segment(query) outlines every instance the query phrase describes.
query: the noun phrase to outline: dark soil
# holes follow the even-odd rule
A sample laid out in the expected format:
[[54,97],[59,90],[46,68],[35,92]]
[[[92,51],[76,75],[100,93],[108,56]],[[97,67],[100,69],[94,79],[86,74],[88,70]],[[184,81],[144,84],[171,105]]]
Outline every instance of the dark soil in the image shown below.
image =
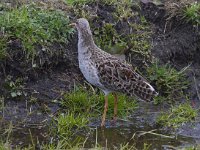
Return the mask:
[[200,58],[199,60],[200,52],[200,29],[196,26],[195,26],[190,23],[186,23],[182,18],[182,21],[179,17],[175,16],[169,19],[169,13],[166,9],[168,2],[165,6],[164,4],[158,5],[155,4],[150,1],[144,1],[146,2],[141,2],[142,6],[142,12],[146,18],[152,23],[152,30],[154,31],[154,35],[152,36],[153,44],[152,52],[155,57],[159,59],[162,63],[169,63],[179,70],[189,65],[190,66],[187,70],[187,75],[190,82],[189,88],[187,92],[191,95],[192,99],[196,101],[199,106],[200,98],[198,94],[200,91]]

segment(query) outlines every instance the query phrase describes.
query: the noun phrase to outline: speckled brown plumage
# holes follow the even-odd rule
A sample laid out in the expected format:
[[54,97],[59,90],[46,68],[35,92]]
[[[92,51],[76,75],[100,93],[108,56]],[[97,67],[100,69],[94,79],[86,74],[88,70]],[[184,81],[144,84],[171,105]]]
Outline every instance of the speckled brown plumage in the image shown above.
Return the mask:
[[[87,81],[93,85],[99,88],[104,92],[106,96],[111,92],[121,92],[127,94],[131,96],[135,95],[136,96],[143,100],[150,101],[153,97],[157,95],[157,93],[151,85],[140,75],[134,71],[133,71],[131,66],[125,62],[122,61],[97,47],[94,42],[88,21],[83,18],[77,20],[75,25],[78,31],[78,51],[79,67]],[[105,98],[105,109],[107,106],[107,98]],[[103,117],[102,123],[104,126],[105,115]],[[104,115],[106,112],[104,109]]]
[[92,51],[92,55],[93,57],[91,59],[98,71],[98,75],[100,79],[101,84],[103,84],[106,88],[112,90],[110,91],[115,91],[125,93],[131,96],[136,96],[143,100],[150,101],[150,99],[151,101],[153,96],[157,95],[157,94],[150,84],[140,75],[133,71],[131,66],[130,65],[123,62],[117,58],[109,54],[104,52],[99,49],[97,50],[96,48],[96,51]]

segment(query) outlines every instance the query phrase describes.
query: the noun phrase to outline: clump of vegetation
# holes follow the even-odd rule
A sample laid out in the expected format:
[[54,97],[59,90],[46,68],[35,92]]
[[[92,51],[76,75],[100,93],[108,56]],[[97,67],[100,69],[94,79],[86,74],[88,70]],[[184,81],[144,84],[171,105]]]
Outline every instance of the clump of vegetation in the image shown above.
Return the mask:
[[128,20],[128,18],[132,17],[134,12],[131,10],[131,6],[133,6],[133,1],[131,0],[102,0],[101,3],[105,5],[111,5],[116,8],[114,9],[116,10],[114,14],[113,12],[113,16],[118,20]]
[[126,42],[122,41],[124,40],[123,37],[118,34],[114,26],[115,25],[110,23],[106,23],[101,26],[103,27],[96,28],[94,31],[95,40],[96,44],[100,46],[100,48],[101,48],[106,51],[111,53],[115,53],[119,54],[124,52],[123,51],[126,47]]
[[[101,93],[98,95],[94,93],[91,93],[82,88],[81,89],[77,89],[74,91],[70,93],[68,93],[64,95],[64,99],[62,100],[61,105],[67,108],[68,110],[73,111],[77,113],[83,113],[90,114],[90,118],[91,117],[102,115],[102,114],[104,107],[104,95],[105,94]],[[129,115],[129,113],[134,111],[134,110],[137,106],[136,101],[129,97],[121,94],[119,94],[118,97],[118,116],[121,117],[125,117]],[[108,107],[108,116],[113,116],[114,108],[114,98],[111,93],[108,97],[109,102]]]
[[188,22],[190,22],[196,25],[199,25],[200,23],[200,4],[198,3],[193,3],[187,6],[183,9],[183,15],[184,19]]
[[55,120],[57,123],[56,131],[57,129],[56,135],[60,135],[59,136],[60,139],[64,139],[71,140],[72,137],[84,129],[88,123],[88,116],[84,114],[79,114],[75,115],[74,111],[73,113],[64,114],[60,114]]
[[197,115],[197,110],[193,109],[189,103],[184,103],[186,104],[180,104],[179,106],[175,106],[171,108],[169,112],[162,113],[157,119],[157,122],[164,126],[168,127],[172,127],[176,128],[185,123],[193,121]]
[[26,96],[27,94],[24,90],[24,83],[22,78],[13,79],[13,77],[8,75],[6,79],[5,80],[4,87],[7,91],[7,98],[18,98],[22,96]]
[[73,13],[76,17],[77,18],[87,18],[89,20],[93,17],[91,16],[95,16],[95,14],[93,14],[92,9],[87,10],[89,9],[87,9],[89,4],[91,4],[95,1],[93,0],[68,0],[70,1],[66,0],[65,0],[66,4],[72,7],[68,7],[72,9],[70,9],[70,12],[74,12]]
[[188,83],[184,74],[185,67],[183,70],[179,71],[176,70],[169,65],[159,66],[157,62],[151,66],[147,68],[147,76],[151,82],[155,83],[155,88],[156,86],[157,91],[159,91],[159,96],[155,98],[155,102],[157,105],[157,103],[165,101],[170,103],[180,99],[181,98],[183,98],[183,92],[186,88],[187,90]]
[[168,18],[167,19],[168,22],[173,19],[175,18],[177,21],[185,23],[183,22],[185,22],[193,24],[198,26],[200,23],[200,5],[197,1],[193,0],[183,0],[181,1],[169,1],[165,3],[166,10]]
[[[43,10],[34,6],[23,6],[19,8],[14,8],[9,10],[3,11],[0,15],[0,59],[7,58],[12,58],[14,54],[20,53],[14,49],[21,50],[21,55],[25,54],[25,61],[31,62],[33,67],[37,67],[35,65],[36,58],[40,56],[41,52],[46,53],[50,56],[54,53],[59,53],[55,51],[54,52],[50,50],[50,46],[54,43],[67,43],[70,37],[73,32],[72,28],[68,26],[69,20],[63,12],[55,11]],[[44,62],[41,57],[39,62]],[[42,48],[37,49],[38,46]],[[15,49],[12,48],[15,47]]]
[[[89,119],[94,118],[100,117],[101,118],[103,112],[104,106],[104,94],[100,93],[96,95],[96,91],[90,92],[85,88],[81,87],[76,87],[73,92],[66,93],[60,103],[63,108],[64,113],[59,114],[58,117],[54,117],[52,132],[52,133],[55,138],[56,135],[60,141],[64,140],[69,143],[71,143],[66,147],[70,149],[69,145],[74,146],[81,146],[77,143],[82,143],[84,142],[82,138],[81,139],[81,132],[89,132],[90,130],[88,126],[87,126],[89,122]],[[124,95],[119,95],[118,100],[118,117],[124,118],[128,116],[137,106],[136,101]],[[112,116],[113,116],[114,110],[114,99],[112,95],[110,94],[108,98],[109,102],[107,117]],[[78,133],[80,136],[77,136]]]
[[130,35],[128,35],[126,40],[130,40],[128,45],[132,47],[130,50],[131,54],[135,56],[132,57],[137,58],[139,56],[142,58],[139,58],[144,60],[139,60],[139,62],[145,61],[146,62],[150,62],[152,61],[151,56],[151,46],[149,41],[151,33],[150,29],[149,31],[149,26],[145,18],[141,16],[140,18],[141,20],[141,24],[134,24],[136,23],[131,24],[132,28],[137,32]]

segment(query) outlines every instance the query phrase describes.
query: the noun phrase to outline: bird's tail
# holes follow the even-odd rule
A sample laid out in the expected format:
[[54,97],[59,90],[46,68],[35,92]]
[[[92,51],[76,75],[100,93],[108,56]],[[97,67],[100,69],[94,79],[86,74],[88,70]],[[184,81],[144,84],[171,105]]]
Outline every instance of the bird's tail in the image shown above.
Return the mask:
[[141,99],[145,101],[151,101],[154,99],[152,98],[158,95],[158,94],[155,90],[148,82],[143,80],[139,80],[135,86],[134,87],[133,94]]

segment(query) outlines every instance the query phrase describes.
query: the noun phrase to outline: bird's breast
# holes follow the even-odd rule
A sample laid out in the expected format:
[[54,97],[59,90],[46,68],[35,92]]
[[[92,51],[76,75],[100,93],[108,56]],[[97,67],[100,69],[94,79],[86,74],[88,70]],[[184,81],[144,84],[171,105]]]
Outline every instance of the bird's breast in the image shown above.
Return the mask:
[[88,60],[85,61],[81,60],[83,61],[79,61],[79,67],[82,73],[88,82],[95,86],[100,87],[102,87],[102,83],[101,85],[100,80],[98,76],[97,70],[93,64],[93,63]]
[[83,75],[88,82],[95,86],[101,87],[102,85],[99,80],[98,73],[96,68],[95,65],[90,58],[85,56],[85,57],[81,55],[79,55],[79,67]]

